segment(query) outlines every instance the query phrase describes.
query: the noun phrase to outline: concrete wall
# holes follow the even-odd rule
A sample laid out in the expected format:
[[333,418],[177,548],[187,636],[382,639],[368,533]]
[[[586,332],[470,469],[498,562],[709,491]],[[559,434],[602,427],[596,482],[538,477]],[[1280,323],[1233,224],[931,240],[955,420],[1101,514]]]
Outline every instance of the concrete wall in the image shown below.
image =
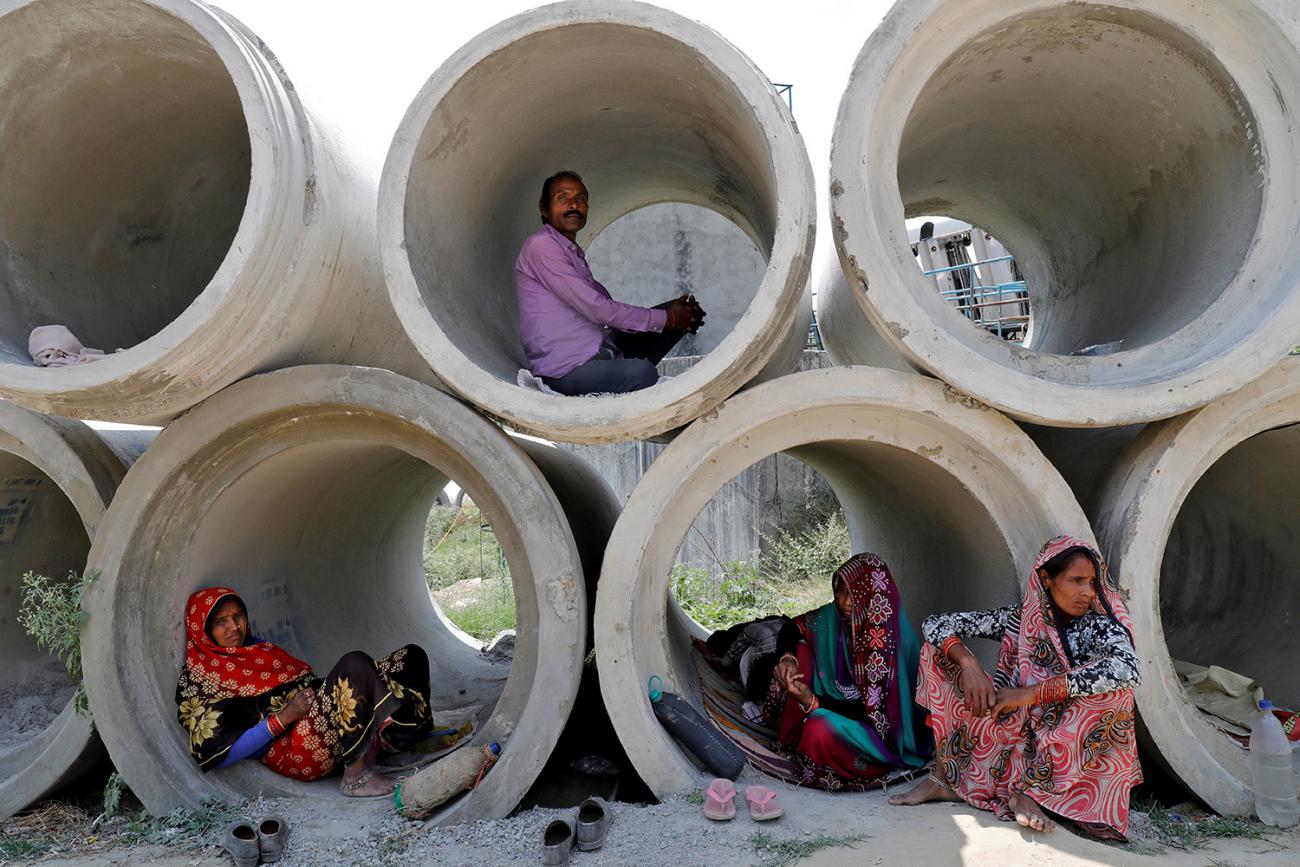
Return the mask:
[[[766,548],[764,537],[774,538],[781,528],[792,530],[809,522],[826,510],[840,507],[825,480],[807,464],[785,453],[764,456],[720,488],[699,513],[682,543],[676,562],[709,569],[733,559],[747,559]],[[589,462],[624,503],[654,460],[666,448],[665,444],[643,441],[594,446],[562,444]],[[832,366],[825,352],[805,352],[800,359],[800,371]],[[661,369],[670,374],[679,367],[694,363],[694,358],[668,358]]]
[[[637,210],[620,218],[594,238],[586,253],[594,274],[618,300],[650,307],[685,293],[693,293],[709,315],[706,326],[696,335],[686,335],[670,355],[675,356],[701,355],[714,349],[727,335],[747,309],[766,269],[765,258],[751,239],[732,221],[712,210],[684,203],[660,203]],[[599,190],[592,190],[593,208],[599,208]]]

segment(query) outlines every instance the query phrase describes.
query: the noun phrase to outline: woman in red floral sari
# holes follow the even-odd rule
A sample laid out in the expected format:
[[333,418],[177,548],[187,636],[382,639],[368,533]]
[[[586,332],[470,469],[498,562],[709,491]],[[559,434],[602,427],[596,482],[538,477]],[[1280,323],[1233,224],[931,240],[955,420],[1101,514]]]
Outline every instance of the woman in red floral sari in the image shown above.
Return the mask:
[[[1128,829],[1130,789],[1142,780],[1135,741],[1132,689],[1141,679],[1128,614],[1097,551],[1080,539],[1064,536],[1049,541],[1039,553],[1021,603],[989,611],[933,615],[925,620],[917,701],[929,710],[936,743],[936,770],[910,792],[889,799],[895,805],[913,805],[935,800],[959,800],[1035,830],[1049,831],[1055,826],[1044,811],[1072,820],[1085,832],[1102,838],[1124,839]],[[973,637],[1001,640],[997,670],[991,679],[960,639]]]
[[322,777],[343,766],[342,794],[355,797],[390,794],[395,782],[373,772],[380,749],[396,752],[408,748],[432,729],[429,695],[429,664],[424,650],[408,644],[378,661],[358,650],[344,655],[324,679],[316,677],[307,663],[250,634],[246,606],[230,588],[212,587],[191,594],[185,610],[186,653],[176,692],[179,720],[188,733],[191,752],[203,771],[226,767],[245,758],[259,758],[268,767],[288,777],[306,781]]

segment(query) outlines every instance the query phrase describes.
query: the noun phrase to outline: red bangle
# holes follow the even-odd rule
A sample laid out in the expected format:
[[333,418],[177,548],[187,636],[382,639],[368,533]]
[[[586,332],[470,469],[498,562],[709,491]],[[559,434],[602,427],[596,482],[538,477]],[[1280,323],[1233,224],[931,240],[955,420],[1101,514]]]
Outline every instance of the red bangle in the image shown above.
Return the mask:
[[940,653],[945,658],[950,658],[949,653],[954,646],[958,645],[962,645],[961,639],[956,635],[952,635],[943,641],[940,647]]
[[275,713],[271,713],[267,718],[268,729],[273,736],[277,737],[281,735],[285,732],[286,728]]
[[1055,704],[1065,701],[1069,695],[1069,685],[1066,675],[1058,675],[1038,684],[1035,694],[1035,704]]

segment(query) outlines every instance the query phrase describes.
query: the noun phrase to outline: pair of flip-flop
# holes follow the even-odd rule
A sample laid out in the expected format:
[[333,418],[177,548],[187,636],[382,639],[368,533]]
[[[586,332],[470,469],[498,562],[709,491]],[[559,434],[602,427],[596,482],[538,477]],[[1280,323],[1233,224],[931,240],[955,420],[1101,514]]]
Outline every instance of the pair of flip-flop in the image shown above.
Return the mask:
[[266,816],[255,824],[249,819],[238,819],[229,825],[224,836],[223,845],[234,860],[236,867],[256,867],[259,863],[266,864],[277,862],[282,857],[288,834],[288,826],[280,816]]
[[[706,817],[715,821],[728,821],[736,816],[735,796],[737,791],[733,781],[723,778],[713,779],[706,790],[703,811]],[[752,820],[760,822],[769,821],[779,818],[783,815],[783,808],[776,798],[778,793],[767,787],[756,784],[746,787],[745,796]]]

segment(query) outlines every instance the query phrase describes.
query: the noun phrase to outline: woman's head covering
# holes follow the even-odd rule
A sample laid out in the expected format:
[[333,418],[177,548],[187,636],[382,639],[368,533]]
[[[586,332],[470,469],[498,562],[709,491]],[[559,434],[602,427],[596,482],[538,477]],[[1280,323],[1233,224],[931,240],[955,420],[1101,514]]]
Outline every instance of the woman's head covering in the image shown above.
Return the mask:
[[819,694],[862,700],[868,717],[878,734],[896,749],[904,742],[910,747],[914,740],[913,688],[920,644],[907,621],[895,582],[886,562],[874,553],[862,552],[852,556],[834,572],[833,583],[845,587],[853,604],[848,617],[842,617],[835,601],[802,616],[797,620],[813,652],[815,668],[811,685]]
[[176,691],[179,719],[189,734],[191,751],[204,771],[212,766],[245,730],[284,705],[292,694],[314,676],[309,665],[273,644],[264,642],[229,648],[218,646],[206,632],[207,620],[218,604],[231,597],[243,602],[235,590],[225,587],[212,587],[197,591],[188,598],[185,611],[186,646],[184,663]]

